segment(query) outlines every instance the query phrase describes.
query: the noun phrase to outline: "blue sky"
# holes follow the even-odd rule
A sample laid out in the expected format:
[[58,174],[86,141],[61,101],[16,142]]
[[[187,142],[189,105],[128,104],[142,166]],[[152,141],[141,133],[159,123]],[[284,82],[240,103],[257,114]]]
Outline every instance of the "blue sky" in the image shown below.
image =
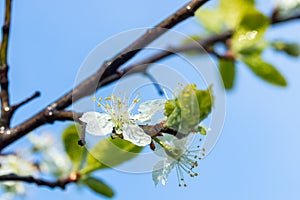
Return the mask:
[[[123,173],[112,170],[107,170],[97,174],[113,187],[117,193],[114,199],[173,199],[192,198],[216,200],[221,199],[243,200],[284,199],[296,200],[300,198],[299,186],[300,182],[299,132],[300,126],[298,114],[300,110],[299,104],[300,98],[298,87],[300,83],[299,74],[299,59],[291,58],[268,50],[264,55],[265,59],[276,65],[285,76],[289,84],[287,88],[280,88],[269,85],[258,79],[242,64],[238,64],[238,75],[235,89],[227,94],[227,111],[223,133],[213,151],[200,165],[198,178],[189,180],[189,188],[178,188],[175,176],[170,177],[170,183],[166,186],[154,187],[151,178],[151,174],[141,174],[137,175]],[[13,124],[17,124],[73,87],[78,70],[84,60],[91,50],[101,42],[114,35],[131,29],[152,26],[156,24],[185,3],[181,0],[167,0],[163,2],[157,0],[147,1],[130,0],[126,1],[74,1],[68,0],[62,1],[56,0],[48,1],[29,0],[25,1],[14,1],[9,63],[11,67],[10,72],[12,101],[16,102],[38,90],[42,91],[42,97],[29,104],[16,113]],[[33,200],[42,199],[65,199],[80,200],[84,198],[92,199],[102,199],[86,189],[78,191],[76,186],[69,186],[67,191],[53,190],[29,185],[29,198]],[[271,29],[267,34],[267,38],[285,38],[292,41],[300,41],[296,31],[300,28],[299,22],[291,22],[285,25],[279,25]],[[194,34],[202,30],[194,19],[189,19],[175,28],[187,34]],[[50,130],[59,134],[67,124],[56,123],[54,128],[45,126],[37,131]],[[258,1],[259,7],[266,12],[271,6],[270,2]]]

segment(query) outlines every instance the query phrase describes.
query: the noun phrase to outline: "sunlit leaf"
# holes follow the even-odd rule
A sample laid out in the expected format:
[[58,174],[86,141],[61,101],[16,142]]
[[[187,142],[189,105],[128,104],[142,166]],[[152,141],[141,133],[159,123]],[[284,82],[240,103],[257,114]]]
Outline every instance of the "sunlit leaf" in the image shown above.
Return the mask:
[[233,29],[237,28],[236,27],[240,22],[243,16],[250,10],[254,9],[255,5],[254,0],[233,0],[229,1],[225,0],[221,0],[219,6],[215,9],[199,9],[196,13],[196,17],[207,30],[211,32],[218,33],[222,30]]
[[223,82],[225,89],[232,89],[234,85],[235,75],[235,62],[234,60],[224,59],[219,59],[219,64],[220,72]]
[[100,141],[97,145],[90,150],[88,155],[87,156],[87,162],[85,168],[80,172],[84,174],[90,173],[96,170],[101,169],[112,167],[119,165],[137,156],[139,152],[141,152],[143,148],[135,145],[130,142],[127,141],[119,138],[113,139],[110,138],[110,137]]
[[229,0],[231,1],[225,0],[220,0],[220,10],[223,14],[223,20],[225,21],[227,28],[233,29],[234,28],[238,25],[243,17],[244,16],[251,10],[255,8],[255,4],[254,0]]
[[114,192],[106,183],[99,179],[94,177],[87,177],[85,178],[81,181],[93,191],[97,193],[110,198],[114,196]]
[[65,150],[68,156],[73,164],[74,168],[74,170],[78,170],[80,167],[83,161],[86,154],[86,148],[78,145],[79,135],[77,129],[75,125],[72,125],[65,129],[65,130],[62,135],[62,138]]
[[275,85],[282,86],[286,86],[287,84],[286,80],[285,79],[281,73],[272,65],[262,60],[262,58],[258,55],[254,55],[252,56],[242,57],[243,62],[248,65],[251,70],[259,77],[266,81]]
[[219,33],[221,30],[222,32],[222,23],[223,25],[222,18],[222,14],[217,9],[213,10],[206,10],[200,9],[196,11],[195,15],[196,17],[207,30],[214,33]]
[[265,42],[264,44],[263,36],[269,25],[269,19],[264,15],[260,12],[254,9],[252,10],[247,12],[243,17],[238,26],[232,39],[232,51],[236,53],[245,54],[249,54],[253,53],[257,54],[262,51],[265,47]]
[[278,51],[282,51],[289,55],[294,57],[298,57],[300,54],[300,47],[298,43],[294,43],[281,41],[274,41],[276,42],[272,42],[271,45],[274,49]]

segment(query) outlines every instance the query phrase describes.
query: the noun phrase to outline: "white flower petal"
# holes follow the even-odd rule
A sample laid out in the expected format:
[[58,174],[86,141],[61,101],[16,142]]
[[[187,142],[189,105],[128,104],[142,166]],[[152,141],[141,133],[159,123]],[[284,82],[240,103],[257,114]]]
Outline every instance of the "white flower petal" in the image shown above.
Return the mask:
[[144,132],[142,128],[135,124],[125,124],[123,128],[123,136],[125,140],[129,141],[134,144],[138,146],[145,146],[151,143],[151,137]]
[[112,132],[113,126],[114,126],[112,122],[110,121],[111,119],[110,115],[106,114],[107,113],[91,112],[87,112],[83,114],[81,118],[79,118],[81,121],[86,123],[86,131],[91,134],[94,135],[99,136],[103,136],[108,134]]
[[155,186],[156,185],[161,181],[162,185],[166,185],[167,184],[167,180],[169,175],[170,174],[172,169],[174,168],[175,164],[174,160],[170,159],[164,159],[166,160],[159,161],[154,167],[152,173],[152,178],[154,182]]
[[135,119],[141,122],[143,122],[150,121],[155,114],[159,111],[163,111],[164,109],[165,104],[166,100],[164,99],[158,99],[154,100],[150,100],[143,103],[139,105],[138,111],[141,113],[136,115],[135,114],[134,119]]

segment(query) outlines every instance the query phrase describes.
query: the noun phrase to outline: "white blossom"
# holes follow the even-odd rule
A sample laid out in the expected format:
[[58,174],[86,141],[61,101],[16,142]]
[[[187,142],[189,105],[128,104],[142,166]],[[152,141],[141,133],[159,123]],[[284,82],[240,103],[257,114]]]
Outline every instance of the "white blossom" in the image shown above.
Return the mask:
[[280,9],[287,10],[293,9],[300,5],[300,0],[276,0],[276,4]]
[[[134,115],[132,112],[135,106],[140,100],[139,98],[135,98],[129,106],[128,103],[128,98],[122,99],[113,95],[112,95],[104,99],[98,98],[97,103],[98,107],[103,111],[101,112],[88,112],[84,113],[80,119],[82,122],[86,123],[86,131],[93,135],[99,136],[103,136],[112,133],[113,128],[116,134],[122,134],[123,138],[128,141],[138,146],[143,146],[147,145],[151,143],[151,137],[144,132],[142,128],[139,127],[139,123],[142,123],[151,121],[154,115],[160,110],[164,110],[165,99],[160,99],[147,101],[141,104],[138,109],[139,114]],[[95,102],[97,100],[94,98]]]
[[[1,163],[0,168],[0,175],[16,174],[22,176],[29,176],[27,175],[33,176],[37,174],[38,170],[36,166],[30,162],[26,160],[23,159],[17,155],[11,154],[13,155],[0,156]],[[4,193],[5,194],[1,195],[1,199],[7,199],[7,200],[15,198],[16,195],[24,195],[25,193],[25,185],[21,182],[11,181],[1,182],[2,186],[3,191],[4,189]]]
[[296,15],[300,13],[300,0],[276,0],[276,6],[278,10],[278,13],[279,17],[284,18],[285,18]]
[[[198,161],[205,156],[205,149],[201,149],[199,145],[194,148],[187,148],[188,140],[191,138],[178,139],[173,136],[172,141],[168,141],[156,140],[164,149],[167,157],[163,160],[158,162],[154,167],[152,173],[152,177],[156,186],[160,181],[163,186],[167,184],[168,177],[172,170],[175,169],[178,181],[179,187],[183,186],[186,187],[187,185],[185,181],[184,173],[191,177],[195,177],[199,175],[194,170],[198,165]],[[167,138],[170,139],[170,137]]]
[[30,134],[28,137],[29,141],[34,145],[34,148],[40,151],[40,154],[43,160],[39,165],[40,168],[43,173],[49,173],[57,177],[63,177],[67,175],[70,171],[71,167],[71,164],[67,156],[60,149],[60,145],[58,145],[55,141],[51,133],[44,133],[39,135],[37,134]]

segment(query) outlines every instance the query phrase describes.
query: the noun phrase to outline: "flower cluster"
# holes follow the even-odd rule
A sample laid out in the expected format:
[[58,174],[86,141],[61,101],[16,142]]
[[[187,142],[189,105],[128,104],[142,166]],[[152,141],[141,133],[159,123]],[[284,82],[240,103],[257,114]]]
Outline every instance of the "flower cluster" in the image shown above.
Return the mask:
[[[186,173],[191,177],[195,177],[199,174],[193,170],[198,166],[198,161],[205,156],[205,149],[197,145],[195,149],[187,148],[186,146],[188,138],[198,132],[204,137],[208,129],[199,124],[211,113],[213,102],[212,90],[210,86],[207,90],[198,90],[195,84],[191,84],[179,89],[173,99],[159,99],[151,100],[141,103],[141,99],[137,95],[129,105],[129,98],[125,97],[122,99],[113,94],[105,98],[92,98],[101,112],[86,112],[79,118],[85,125],[85,130],[89,133],[96,136],[104,136],[108,134],[122,138],[138,146],[145,146],[150,144],[152,151],[157,147],[163,149],[166,158],[155,165],[152,173],[154,181],[156,185],[160,182],[164,185],[167,183],[167,179],[172,170],[175,169],[178,177],[179,186],[186,186],[184,175]],[[163,113],[163,117],[153,122],[159,112]],[[138,103],[140,104],[137,110],[139,114],[134,114],[134,109]],[[179,134],[178,138],[172,135]]]
[[109,134],[113,132],[121,137],[126,140],[138,146],[145,146],[151,143],[151,137],[145,133],[143,129],[138,125],[146,122],[151,122],[152,119],[157,112],[164,109],[165,100],[161,99],[151,100],[141,103],[138,109],[139,113],[134,115],[132,112],[136,105],[142,100],[137,97],[133,100],[131,104],[126,103],[130,100],[126,97],[123,99],[114,95],[110,96],[105,98],[92,98],[97,104],[98,108],[103,112],[88,112],[84,113],[80,119],[82,122],[86,123],[86,131],[91,134],[98,136],[103,136]]
[[[18,151],[12,154],[0,156],[0,175],[15,174],[19,176],[32,176],[34,177],[43,174],[51,175],[57,178],[64,177],[70,172],[71,168],[71,164],[65,154],[60,150],[51,133],[36,134],[32,133],[27,138],[30,143],[31,144],[29,148],[23,149],[18,154]],[[15,199],[16,196],[22,196],[26,195],[26,191],[25,184],[21,182],[11,181],[7,181],[5,182],[1,182],[1,192],[0,199],[6,200]]]
[[70,172],[71,168],[71,164],[67,156],[61,152],[59,144],[55,141],[51,133],[46,133],[46,132],[42,134],[30,134],[28,137],[29,142],[33,145],[32,151],[37,152],[39,156],[37,156],[41,162],[38,162],[39,168],[41,172],[49,174],[54,176],[58,178],[62,178],[64,177]]
[[[26,160],[20,157],[19,155],[15,154],[12,154],[8,155],[0,156],[1,163],[0,164],[0,175],[15,174],[21,175],[22,176],[33,175],[37,174],[38,168],[33,163]],[[20,182],[8,181],[6,182],[2,182],[1,184],[1,188],[3,192],[2,196],[1,194],[1,199],[6,199],[4,200],[13,199],[17,195],[24,195],[25,193],[25,188],[24,184]]]

